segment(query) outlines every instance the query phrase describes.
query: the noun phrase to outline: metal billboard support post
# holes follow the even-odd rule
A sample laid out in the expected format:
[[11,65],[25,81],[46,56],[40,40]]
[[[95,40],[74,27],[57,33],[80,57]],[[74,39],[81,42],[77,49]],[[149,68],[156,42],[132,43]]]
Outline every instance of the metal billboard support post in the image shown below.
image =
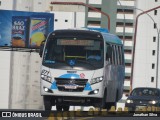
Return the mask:
[[108,29],[110,32],[110,16],[106,13],[102,11],[101,11],[94,7],[88,4],[86,4],[82,2],[52,2],[49,4],[54,4],[67,5],[81,5],[89,8],[104,15],[107,16],[108,20]]

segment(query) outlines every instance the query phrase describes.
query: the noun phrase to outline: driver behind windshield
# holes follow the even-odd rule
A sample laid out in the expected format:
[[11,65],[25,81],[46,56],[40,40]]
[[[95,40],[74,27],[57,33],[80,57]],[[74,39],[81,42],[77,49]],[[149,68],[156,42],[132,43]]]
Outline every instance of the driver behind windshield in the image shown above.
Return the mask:
[[98,51],[94,50],[96,51],[89,51],[89,54],[87,60],[97,60],[97,61],[101,60],[101,58],[100,51],[96,50]]

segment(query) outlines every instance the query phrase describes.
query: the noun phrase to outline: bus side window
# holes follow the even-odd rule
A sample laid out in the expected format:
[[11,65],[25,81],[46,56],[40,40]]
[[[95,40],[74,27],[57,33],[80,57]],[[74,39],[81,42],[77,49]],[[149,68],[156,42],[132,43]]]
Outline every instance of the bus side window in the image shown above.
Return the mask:
[[122,65],[126,64],[124,62],[124,55],[123,46],[122,46],[118,49],[120,50],[121,58],[121,65]]
[[119,53],[119,55],[120,65],[123,65],[124,64],[123,61],[124,63],[123,56],[122,46],[120,46],[118,47]]
[[119,52],[121,52],[119,48],[120,46],[117,45],[116,48],[116,53],[117,65],[121,65],[121,53]]
[[117,45],[112,45],[113,49],[113,64],[118,65],[118,56],[117,49]]
[[115,45],[111,45],[112,47],[112,59],[111,64],[116,65],[117,64],[116,53]]
[[105,46],[107,47],[106,54],[106,61],[110,61],[111,63],[112,55],[112,47],[109,45]]

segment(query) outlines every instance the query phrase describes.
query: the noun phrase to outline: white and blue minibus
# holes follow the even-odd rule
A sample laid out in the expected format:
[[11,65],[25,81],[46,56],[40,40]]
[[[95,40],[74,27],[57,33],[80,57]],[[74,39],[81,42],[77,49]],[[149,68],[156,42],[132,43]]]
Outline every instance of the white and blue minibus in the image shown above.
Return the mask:
[[71,106],[91,106],[110,109],[109,108],[114,105],[121,99],[123,92],[125,72],[124,56],[124,52],[123,45],[121,39],[115,35],[109,33],[86,29],[65,29],[63,30],[56,30],[49,34],[43,46],[41,46],[40,55],[42,57],[41,76],[40,85],[41,83],[41,94],[44,99],[44,106],[46,110],[51,110],[52,106],[56,106],[57,111],[68,111]]

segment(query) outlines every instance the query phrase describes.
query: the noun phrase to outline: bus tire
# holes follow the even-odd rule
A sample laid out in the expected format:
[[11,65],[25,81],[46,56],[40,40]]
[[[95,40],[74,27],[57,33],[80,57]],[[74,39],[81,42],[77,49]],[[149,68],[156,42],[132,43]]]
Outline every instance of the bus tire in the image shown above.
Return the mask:
[[106,109],[109,110],[110,110],[112,106],[115,106],[116,109],[116,102],[109,102],[107,103],[106,104]]
[[51,110],[52,106],[50,102],[46,102],[44,105],[45,110]]
[[44,96],[43,98],[44,102],[44,106],[45,110],[51,110],[52,106],[51,99],[49,96]]
[[63,106],[61,105],[56,105],[56,110],[58,111],[62,111]]
[[119,100],[119,91],[117,89],[116,98],[116,102],[120,101]]
[[110,102],[106,103],[106,109],[109,110],[110,110],[112,106],[115,106],[116,109],[116,103],[118,100],[118,91],[117,89],[116,95],[115,102]]
[[103,109],[106,109],[106,96],[107,98],[106,93],[106,89],[103,96],[103,97],[101,101],[102,101],[100,106],[102,106],[99,108]]
[[63,111],[69,111],[70,106],[64,105],[63,107]]

